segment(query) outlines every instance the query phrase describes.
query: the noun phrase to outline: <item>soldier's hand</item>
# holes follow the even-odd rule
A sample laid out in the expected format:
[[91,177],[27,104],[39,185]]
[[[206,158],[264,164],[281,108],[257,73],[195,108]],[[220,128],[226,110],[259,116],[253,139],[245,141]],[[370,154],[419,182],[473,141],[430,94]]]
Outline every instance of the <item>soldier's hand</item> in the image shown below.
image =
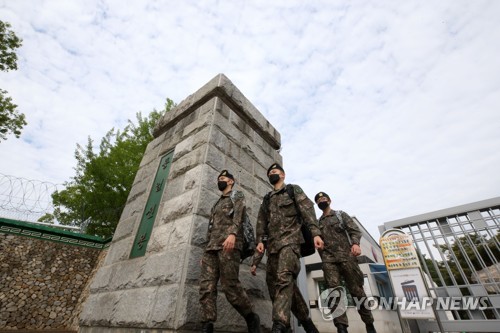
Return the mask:
[[323,249],[324,247],[324,243],[321,237],[319,236],[315,236],[314,239],[315,248],[318,249]]
[[256,265],[252,265],[250,269],[251,274],[254,276],[256,276],[257,265],[256,267]]
[[361,249],[359,245],[355,244],[353,244],[351,248],[351,253],[355,256],[357,257],[358,256],[361,254]]
[[265,247],[264,249],[264,244],[261,242],[257,244],[256,250],[260,253],[264,253]]
[[236,238],[234,234],[230,234],[226,239],[222,245],[223,245],[223,249],[225,252],[229,252],[233,250],[234,248]]

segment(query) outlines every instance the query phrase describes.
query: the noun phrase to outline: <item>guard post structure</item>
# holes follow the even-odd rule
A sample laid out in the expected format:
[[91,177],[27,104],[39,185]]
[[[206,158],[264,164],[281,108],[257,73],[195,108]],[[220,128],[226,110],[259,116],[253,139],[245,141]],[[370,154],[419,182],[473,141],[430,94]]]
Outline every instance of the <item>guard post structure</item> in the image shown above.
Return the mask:
[[[90,286],[90,292],[80,317],[80,333],[118,332],[195,332],[200,330],[199,301],[199,288],[200,260],[204,249],[210,211],[220,194],[217,188],[217,176],[222,169],[229,169],[236,178],[236,188],[245,194],[248,212],[255,228],[259,206],[266,192],[270,190],[265,170],[274,162],[283,162],[279,152],[280,134],[233,84],[225,75],[220,74],[163,116],[155,128],[153,141],[148,145],[103,265],[96,274]],[[260,268],[256,277],[250,276],[248,259],[240,266],[240,279],[259,315],[264,330],[270,329],[272,307],[265,283],[265,270]],[[214,329],[219,332],[246,332],[245,320],[230,306],[219,287],[218,306],[218,319]]]

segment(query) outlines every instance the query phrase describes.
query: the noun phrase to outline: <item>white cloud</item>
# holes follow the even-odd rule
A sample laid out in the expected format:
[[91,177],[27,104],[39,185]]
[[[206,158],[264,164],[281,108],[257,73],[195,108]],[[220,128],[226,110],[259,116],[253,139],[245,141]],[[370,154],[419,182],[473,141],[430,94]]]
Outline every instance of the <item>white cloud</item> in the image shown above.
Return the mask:
[[286,1],[272,2],[160,1],[151,3],[111,1],[1,1],[0,14],[24,40],[19,56],[19,71],[1,74],[2,84],[26,115],[29,123],[19,140],[12,138],[0,144],[0,173],[61,183],[73,175],[73,153],[77,143],[85,144],[88,135],[98,141],[111,127],[120,128],[140,110],[144,113],[163,106],[166,96],[179,103],[218,73],[225,73],[282,134],[284,160],[289,180],[301,184],[310,196],[321,190],[331,193],[337,207],[357,216],[377,239],[377,225],[385,221],[496,196],[500,177],[498,173],[500,136],[498,129],[500,97],[500,24],[496,16],[500,4],[493,1],[442,1],[435,3],[378,1],[297,3]]

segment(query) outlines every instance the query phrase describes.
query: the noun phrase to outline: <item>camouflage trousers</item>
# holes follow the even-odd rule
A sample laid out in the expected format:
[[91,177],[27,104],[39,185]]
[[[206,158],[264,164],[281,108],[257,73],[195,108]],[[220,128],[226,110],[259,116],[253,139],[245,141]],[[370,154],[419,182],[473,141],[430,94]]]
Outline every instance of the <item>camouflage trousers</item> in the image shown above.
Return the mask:
[[[333,263],[325,262],[323,264],[324,277],[328,288],[334,288],[341,285],[340,278],[342,276],[345,282],[345,284],[351,296],[359,298],[366,297],[363,287],[364,281],[364,276],[359,267],[358,263],[355,259],[342,262]],[[361,303],[358,312],[362,320],[365,324],[369,323],[373,323],[374,319],[370,310],[364,307],[365,302]],[[345,313],[333,319],[334,325],[341,324],[348,326],[348,319],[346,313]]]
[[299,321],[306,321],[309,317],[309,309],[296,283],[296,279],[300,271],[299,246],[284,246],[278,253],[268,254],[266,277],[266,281],[271,299],[273,304],[273,312],[272,317],[273,321],[278,321],[282,323],[286,326],[290,326],[291,312],[295,315]]
[[234,250],[230,252],[219,251],[206,251],[202,258],[202,262],[199,287],[201,311],[201,321],[206,322],[210,321],[215,322],[217,318],[217,284],[220,278],[222,290],[230,304],[235,308],[240,315],[245,316],[253,312],[252,305],[248,297],[239,280],[239,266],[240,254],[238,250]]

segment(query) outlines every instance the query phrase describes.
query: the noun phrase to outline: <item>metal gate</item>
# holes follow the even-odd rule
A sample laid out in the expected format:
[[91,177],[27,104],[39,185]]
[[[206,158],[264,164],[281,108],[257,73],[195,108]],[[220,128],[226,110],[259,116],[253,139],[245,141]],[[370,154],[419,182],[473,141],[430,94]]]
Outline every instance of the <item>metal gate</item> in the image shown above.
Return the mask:
[[[447,332],[500,332],[500,197],[385,223],[380,228],[381,232],[393,228],[399,228],[412,237],[432,296],[443,328]],[[438,332],[439,328],[436,321],[417,320],[419,332]]]

